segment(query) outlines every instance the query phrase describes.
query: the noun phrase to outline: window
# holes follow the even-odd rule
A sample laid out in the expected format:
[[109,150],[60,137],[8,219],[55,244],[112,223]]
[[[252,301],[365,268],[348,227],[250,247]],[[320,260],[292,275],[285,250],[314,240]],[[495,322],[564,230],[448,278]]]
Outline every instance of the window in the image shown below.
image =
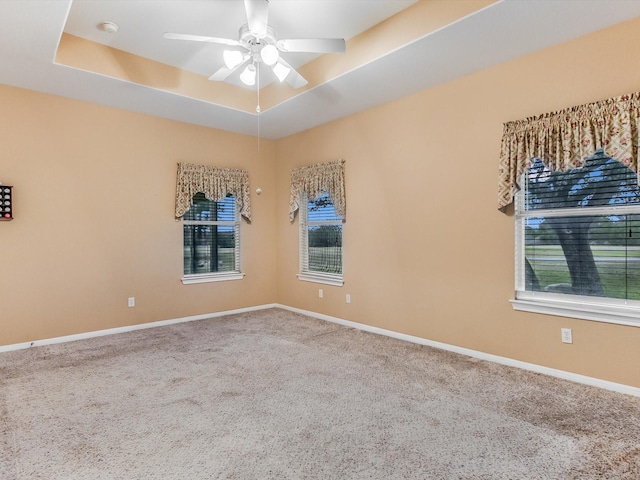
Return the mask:
[[230,195],[219,201],[208,200],[203,193],[197,193],[193,198],[193,204],[183,217],[184,247],[184,272],[183,283],[196,283],[208,281],[241,279],[243,275],[240,272],[240,250],[239,245],[240,217],[235,197]]
[[550,172],[540,159],[536,159],[523,176],[522,189],[516,196],[516,299],[513,307],[523,310],[589,319],[639,325],[640,307],[640,194],[636,173],[600,150],[586,160],[584,166],[563,172]]
[[300,209],[300,273],[298,277],[303,280],[341,286],[343,282],[342,271],[342,242],[343,220],[341,216],[336,215],[332,201],[327,193],[323,192],[321,196],[314,199],[308,199],[305,193],[301,194]]

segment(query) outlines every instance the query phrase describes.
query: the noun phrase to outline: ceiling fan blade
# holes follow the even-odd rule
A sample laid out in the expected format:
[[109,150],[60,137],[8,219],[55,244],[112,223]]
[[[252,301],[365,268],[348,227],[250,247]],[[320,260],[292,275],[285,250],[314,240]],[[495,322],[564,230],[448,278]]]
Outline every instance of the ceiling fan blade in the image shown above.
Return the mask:
[[226,66],[222,66],[222,67],[209,77],[208,80],[213,81],[223,81],[231,75],[232,71],[232,70],[227,68]]
[[195,41],[213,43],[231,46],[241,46],[241,43],[237,40],[215,37],[187,34],[166,32],[163,36],[165,39]]
[[330,39],[282,39],[277,41],[277,48],[284,52],[326,53],[344,53],[346,49],[345,39],[332,38]]
[[251,58],[248,54],[243,62],[231,69],[230,69],[224,65],[212,75],[209,78],[209,80],[214,81],[224,81],[232,74],[236,71],[243,67],[248,63]]
[[267,34],[268,12],[268,0],[244,0],[248,24],[250,32],[257,38],[262,38]]
[[276,62],[291,70],[285,79],[290,86],[296,89],[300,88],[308,84],[308,81],[290,65],[281,57]]

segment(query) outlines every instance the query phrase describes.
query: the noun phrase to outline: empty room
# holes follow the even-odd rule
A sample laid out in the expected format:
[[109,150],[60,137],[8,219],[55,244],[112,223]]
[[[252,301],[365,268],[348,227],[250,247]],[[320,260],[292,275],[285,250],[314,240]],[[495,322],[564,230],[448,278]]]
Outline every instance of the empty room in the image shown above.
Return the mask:
[[0,13],[0,479],[640,479],[640,87],[640,0],[1,0]]

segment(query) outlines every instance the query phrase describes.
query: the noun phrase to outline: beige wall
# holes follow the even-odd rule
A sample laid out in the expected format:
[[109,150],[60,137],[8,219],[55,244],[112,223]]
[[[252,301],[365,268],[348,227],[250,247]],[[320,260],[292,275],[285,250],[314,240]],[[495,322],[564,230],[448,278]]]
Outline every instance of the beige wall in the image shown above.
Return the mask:
[[[0,85],[1,131],[0,181],[14,186],[14,221],[0,223],[0,345],[10,344],[77,333],[264,304],[275,302],[275,229],[272,221],[275,204],[275,143],[263,140],[258,151],[257,139],[13,88]],[[246,168],[249,172],[252,193],[253,223],[242,222],[242,264],[246,277],[242,280],[182,286],[182,224],[174,219],[176,168],[179,161],[219,166]],[[136,307],[127,308],[127,297],[136,297]],[[264,193],[258,197],[253,193],[259,185]]]
[[[278,141],[278,276],[279,302],[289,305],[399,332],[573,372],[640,387],[640,328],[517,312],[509,304],[514,288],[514,218],[497,211],[497,167],[503,122],[640,90],[640,70],[631,66],[640,53],[640,19],[478,73],[286,139]],[[333,287],[296,280],[298,221],[290,224],[286,215],[288,175],[291,167],[340,158],[346,159],[347,191],[347,220],[344,226],[344,287]],[[573,328],[574,345],[561,344],[560,327]],[[345,304],[345,293],[351,293],[352,304]],[[324,288],[324,298],[318,298],[318,288]]]
[[[0,345],[276,302],[362,323],[538,364],[640,387],[640,329],[565,318],[514,312],[508,301],[513,295],[513,217],[496,211],[497,163],[503,122],[634,91],[640,89],[640,72],[632,63],[640,54],[640,23],[639,19],[276,142],[262,140],[259,152],[256,139],[8,87],[0,87],[2,150],[0,156],[0,181],[15,185],[15,221],[0,223]],[[249,169],[252,193],[260,185],[264,194],[252,197],[254,222],[242,224],[244,281],[181,285],[181,224],[173,219],[176,162],[181,161]],[[290,167],[338,159],[346,159],[348,213],[344,231],[345,285],[341,288],[297,281],[298,223],[289,224],[287,212]],[[560,327],[574,330],[574,345],[560,343]],[[128,296],[136,296],[137,307],[127,308]],[[350,306],[343,301],[347,292],[353,297]],[[316,295],[320,286],[325,291],[323,300]]]

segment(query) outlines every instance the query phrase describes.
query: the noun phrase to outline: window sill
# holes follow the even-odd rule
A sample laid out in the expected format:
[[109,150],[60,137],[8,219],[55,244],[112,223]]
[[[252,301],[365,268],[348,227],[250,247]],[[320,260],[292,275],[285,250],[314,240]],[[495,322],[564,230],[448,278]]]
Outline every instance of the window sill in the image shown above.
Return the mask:
[[199,275],[193,275],[185,276],[181,279],[183,284],[192,284],[214,282],[225,281],[240,280],[246,275],[243,273],[231,272],[229,273],[222,273]]
[[334,286],[343,286],[344,283],[342,275],[325,274],[319,273],[305,272],[297,275],[298,279],[304,281],[318,283],[326,284]]
[[586,303],[578,301],[566,301],[546,299],[532,299],[531,298],[510,300],[514,310],[588,320],[604,322],[623,325],[640,327],[640,308],[635,306],[625,305],[616,305],[592,303]]

